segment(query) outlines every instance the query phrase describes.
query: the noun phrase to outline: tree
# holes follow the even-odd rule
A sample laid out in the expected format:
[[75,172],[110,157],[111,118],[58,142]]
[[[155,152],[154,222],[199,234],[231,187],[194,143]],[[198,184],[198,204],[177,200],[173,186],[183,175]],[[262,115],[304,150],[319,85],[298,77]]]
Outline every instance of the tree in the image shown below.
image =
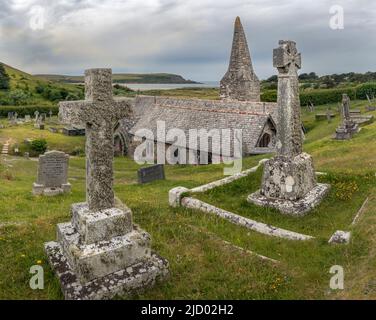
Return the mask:
[[10,79],[8,74],[7,74],[3,64],[0,63],[0,89],[3,89],[8,90],[10,87]]

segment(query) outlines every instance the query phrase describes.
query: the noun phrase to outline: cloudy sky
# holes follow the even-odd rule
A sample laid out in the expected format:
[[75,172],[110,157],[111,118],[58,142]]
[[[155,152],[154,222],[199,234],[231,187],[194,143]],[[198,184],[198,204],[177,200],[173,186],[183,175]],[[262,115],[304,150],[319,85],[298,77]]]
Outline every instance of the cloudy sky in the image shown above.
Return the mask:
[[[115,72],[162,72],[177,73],[194,80],[219,80],[226,71],[231,47],[234,20],[239,14],[246,32],[256,72],[261,80],[275,73],[272,66],[272,49],[277,46],[279,38],[295,40],[302,54],[303,64],[302,72],[315,71],[319,74],[376,71],[376,1],[370,0],[188,0],[0,0],[0,61],[31,73],[82,74],[84,69],[92,67],[112,67]],[[344,29],[334,29],[330,27],[330,21],[339,27],[338,10],[331,13],[330,8],[336,5],[344,9]]]

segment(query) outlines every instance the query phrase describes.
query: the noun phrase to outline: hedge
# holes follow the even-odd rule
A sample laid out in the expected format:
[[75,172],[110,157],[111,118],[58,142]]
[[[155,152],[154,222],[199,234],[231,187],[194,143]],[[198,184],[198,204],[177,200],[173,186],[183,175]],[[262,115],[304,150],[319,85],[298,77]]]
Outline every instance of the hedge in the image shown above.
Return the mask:
[[[366,84],[361,84],[355,87],[340,88],[334,89],[326,89],[314,90],[307,92],[302,92],[300,95],[301,105],[305,107],[308,103],[312,103],[315,105],[322,105],[330,103],[339,103],[342,99],[342,94],[347,93],[351,100],[359,99],[362,100],[367,100],[367,94],[371,97],[376,95],[376,83],[364,83]],[[266,90],[261,95],[261,100],[265,102],[277,102],[277,90]]]
[[34,112],[37,111],[41,114],[42,113],[44,113],[49,114],[50,110],[53,112],[53,115],[58,115],[59,110],[58,106],[39,106],[31,105],[29,106],[0,106],[0,117],[4,117],[7,118],[9,112],[17,112],[18,116],[20,117],[24,117],[25,115],[29,115],[32,117],[34,116]]

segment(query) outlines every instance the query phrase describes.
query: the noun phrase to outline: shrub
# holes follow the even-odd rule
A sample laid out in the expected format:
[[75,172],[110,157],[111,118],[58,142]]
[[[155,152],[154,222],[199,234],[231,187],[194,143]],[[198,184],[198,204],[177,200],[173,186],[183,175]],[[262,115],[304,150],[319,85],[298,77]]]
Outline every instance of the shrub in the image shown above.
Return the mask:
[[45,153],[47,149],[47,141],[44,139],[35,139],[37,140],[33,140],[31,144],[31,150],[37,152],[35,153],[41,154]]
[[7,90],[10,88],[10,80],[9,76],[6,72],[3,64],[0,63],[0,89]]
[[27,92],[23,90],[19,89],[16,89],[9,92],[9,100],[13,105],[17,105],[27,104],[29,99],[30,99],[30,94]]

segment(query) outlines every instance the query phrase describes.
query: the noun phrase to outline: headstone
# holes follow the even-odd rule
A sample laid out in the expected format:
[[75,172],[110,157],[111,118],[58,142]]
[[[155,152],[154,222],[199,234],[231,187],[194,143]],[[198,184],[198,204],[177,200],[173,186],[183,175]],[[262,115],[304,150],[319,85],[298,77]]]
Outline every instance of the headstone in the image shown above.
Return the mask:
[[68,127],[64,127],[62,130],[63,134],[67,136],[85,136],[85,128],[81,127],[74,126],[70,126]]
[[45,128],[45,126],[42,119],[42,116],[38,116],[36,120],[36,124],[35,122],[34,127],[40,130],[44,130]]
[[63,152],[57,151],[50,151],[39,157],[38,173],[38,177],[37,182],[33,184],[33,195],[39,195],[54,196],[59,194],[64,193],[70,192],[71,186],[68,180],[68,176],[69,156]]
[[328,108],[326,114],[327,119],[328,123],[331,123],[332,119],[331,112],[330,113],[330,108]]
[[231,56],[228,70],[220,82],[220,97],[223,99],[246,101],[253,101],[260,102],[260,82],[253,69],[251,58],[245,34],[239,17],[237,17],[235,22],[234,33]]
[[53,113],[51,109],[49,112],[49,116],[50,120],[51,120]]
[[37,109],[34,113],[35,118],[35,122],[36,124],[39,118],[39,114],[40,114],[38,110]]
[[277,149],[277,156],[266,162],[264,166],[264,172],[262,181],[261,190],[249,196],[248,201],[257,205],[276,208],[282,213],[300,216],[305,214],[319,204],[330,188],[329,185],[317,183],[313,162],[311,156],[302,150],[303,138],[301,127],[301,113],[299,94],[299,84],[297,70],[301,68],[301,55],[297,51],[295,42],[291,41],[279,41],[279,48],[275,49],[273,53],[273,59],[274,65],[278,70],[278,102],[277,141],[276,145]]
[[113,145],[114,125],[117,121],[130,115],[132,99],[114,99],[112,93],[112,71],[108,69],[92,69],[85,72],[86,101],[60,102],[60,108],[59,117],[62,122],[86,126],[86,202],[72,205],[72,218],[71,222],[58,225],[58,242],[52,242],[45,244],[48,259],[60,280],[65,299],[109,299],[119,294],[127,294],[144,289],[154,284],[156,280],[164,278],[168,273],[168,262],[151,251],[149,234],[133,225],[131,210],[119,201],[115,201],[113,186],[113,165],[114,149]]
[[152,166],[149,167],[138,169],[138,182],[141,184],[147,183],[158,180],[164,180],[165,178],[164,165],[160,164]]
[[31,121],[31,116],[29,115],[25,115],[25,122],[28,123]]
[[58,133],[58,129],[54,127],[49,127],[49,131],[53,133]]
[[30,156],[29,152],[25,152],[24,154],[24,158],[28,160],[29,160]]
[[11,120],[13,117],[13,112],[8,112],[8,120]]
[[346,140],[351,139],[354,134],[358,132],[359,132],[359,126],[351,119],[350,112],[350,100],[347,94],[343,94],[342,103],[342,111],[341,109],[342,122],[338,128],[336,130],[335,140]]

